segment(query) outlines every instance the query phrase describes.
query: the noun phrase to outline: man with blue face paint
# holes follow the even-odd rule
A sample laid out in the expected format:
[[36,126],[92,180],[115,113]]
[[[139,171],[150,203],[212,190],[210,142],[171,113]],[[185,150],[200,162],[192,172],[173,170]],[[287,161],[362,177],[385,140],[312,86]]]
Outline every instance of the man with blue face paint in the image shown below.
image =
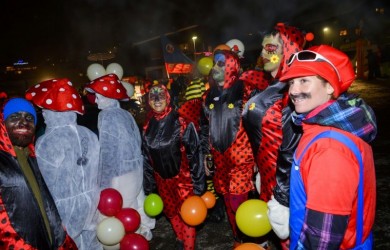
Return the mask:
[[[254,173],[254,160],[248,137],[243,128],[241,118],[241,112],[244,105],[253,90],[260,85],[256,86],[248,81],[251,77],[244,78],[240,80],[240,62],[237,53],[227,50],[216,50],[214,53],[214,65],[210,74],[210,88],[204,98],[203,111],[200,136],[204,155],[212,154],[214,162],[214,171],[213,180],[216,191],[223,196],[227,215],[233,232],[235,247],[242,243],[244,235],[240,231],[237,226],[235,218],[235,214],[239,206],[248,199],[248,193],[254,190],[254,186],[252,180]],[[259,74],[252,78],[261,81],[263,75]]]

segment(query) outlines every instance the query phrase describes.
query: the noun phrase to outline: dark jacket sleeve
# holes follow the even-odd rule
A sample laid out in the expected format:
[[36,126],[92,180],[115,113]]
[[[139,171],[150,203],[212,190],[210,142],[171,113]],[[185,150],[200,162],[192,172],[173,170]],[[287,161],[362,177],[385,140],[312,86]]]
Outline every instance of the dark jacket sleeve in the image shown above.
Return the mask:
[[189,162],[189,166],[192,180],[194,188],[193,189],[195,195],[202,195],[206,191],[205,178],[205,170],[203,162],[203,155],[200,149],[200,141],[194,125],[191,121],[188,125],[184,132],[182,140],[186,150],[187,158]]
[[149,156],[149,152],[145,141],[143,136],[142,146],[143,162],[143,187],[145,195],[149,195],[151,193],[156,193],[157,191],[156,182],[154,178],[154,170],[151,164],[151,160]]
[[209,122],[205,112],[205,107],[203,106],[202,110],[201,108],[200,119],[200,130],[199,134],[201,147],[201,152],[205,155],[210,153],[209,133]]
[[282,126],[283,139],[279,150],[277,162],[276,179],[276,185],[274,191],[274,196],[277,201],[284,206],[289,207],[289,201],[290,179],[290,172],[293,160],[293,155],[297,146],[302,135],[302,128],[294,124],[291,115],[292,109],[288,106],[283,109],[282,116],[283,123]]

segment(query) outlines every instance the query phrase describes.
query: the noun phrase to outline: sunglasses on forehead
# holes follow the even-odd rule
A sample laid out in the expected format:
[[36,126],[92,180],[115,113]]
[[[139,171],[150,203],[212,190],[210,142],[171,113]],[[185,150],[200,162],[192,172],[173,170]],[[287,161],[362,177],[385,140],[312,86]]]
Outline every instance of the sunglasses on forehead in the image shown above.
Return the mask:
[[341,78],[338,70],[333,63],[326,58],[320,54],[313,51],[305,50],[292,54],[287,62],[288,67],[289,66],[296,60],[302,62],[325,62],[329,64],[334,70],[336,73],[338,77],[338,79],[341,83]]

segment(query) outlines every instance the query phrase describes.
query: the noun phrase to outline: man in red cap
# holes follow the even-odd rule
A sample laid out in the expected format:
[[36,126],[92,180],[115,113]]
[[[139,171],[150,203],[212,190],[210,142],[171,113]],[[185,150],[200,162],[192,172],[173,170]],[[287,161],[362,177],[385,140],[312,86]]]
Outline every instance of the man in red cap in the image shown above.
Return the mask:
[[98,216],[97,210],[100,194],[100,190],[97,183],[99,158],[99,142],[95,133],[84,127],[77,124],[77,114],[84,115],[84,107],[80,95],[67,78],[44,81],[28,89],[26,93],[26,98],[30,99],[33,103],[42,109],[42,113],[46,126],[44,134],[37,139],[36,146],[36,154],[39,167],[53,197],[65,227],[77,245],[79,249],[103,249],[96,236],[96,227]]
[[294,123],[303,127],[303,134],[294,156],[294,163],[291,170],[290,185],[290,249],[350,249],[359,246],[363,249],[371,249],[373,243],[371,231],[374,223],[376,199],[376,185],[375,170],[372,149],[369,143],[375,138],[377,131],[375,116],[372,109],[360,98],[347,92],[355,77],[352,65],[347,55],[333,47],[322,45],[313,47],[293,54],[287,63],[289,66],[280,79],[289,83],[289,95],[295,107],[293,118]]
[[143,156],[141,150],[141,139],[140,130],[131,114],[120,107],[120,100],[129,100],[126,91],[116,74],[107,74],[92,81],[86,85],[86,90],[96,94],[96,102],[100,111],[98,118],[98,123],[100,150],[99,174],[98,181],[100,188],[113,188],[117,190],[121,193],[123,200],[123,207],[136,209],[139,213],[141,217],[141,224],[139,228],[136,232],[142,235],[148,240],[152,240],[152,234],[151,230],[155,225],[155,219],[146,215],[143,208],[145,197],[142,184],[143,176]]

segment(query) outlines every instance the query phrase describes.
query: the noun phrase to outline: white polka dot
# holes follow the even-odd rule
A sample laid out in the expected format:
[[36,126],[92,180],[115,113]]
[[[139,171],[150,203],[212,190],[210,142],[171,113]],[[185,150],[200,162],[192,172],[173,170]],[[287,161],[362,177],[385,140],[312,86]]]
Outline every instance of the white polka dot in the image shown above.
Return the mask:
[[52,104],[52,100],[51,99],[47,99],[46,102],[46,104],[50,104],[48,105]]
[[37,93],[33,92],[30,94],[34,97],[36,94]]
[[52,82],[57,82],[57,80],[55,79],[53,79]]
[[47,91],[47,88],[42,88],[42,91],[45,92]]
[[72,83],[69,81],[66,83],[70,86],[72,86]]
[[64,88],[60,88],[59,91],[61,92],[65,92],[65,89]]
[[82,107],[82,110],[84,110],[84,104]]
[[76,94],[72,94],[72,98],[74,99],[78,99],[77,98]]
[[72,104],[68,103],[65,105],[69,108],[72,108]]
[[112,81],[111,79],[110,84],[115,84],[115,81]]
[[103,79],[98,80],[102,82],[105,80]]
[[119,89],[116,90],[118,94],[119,93],[122,91]]
[[38,84],[34,86],[36,87],[34,88],[39,88],[40,86],[40,84]]
[[103,90],[106,91],[109,89],[107,87],[103,87]]

